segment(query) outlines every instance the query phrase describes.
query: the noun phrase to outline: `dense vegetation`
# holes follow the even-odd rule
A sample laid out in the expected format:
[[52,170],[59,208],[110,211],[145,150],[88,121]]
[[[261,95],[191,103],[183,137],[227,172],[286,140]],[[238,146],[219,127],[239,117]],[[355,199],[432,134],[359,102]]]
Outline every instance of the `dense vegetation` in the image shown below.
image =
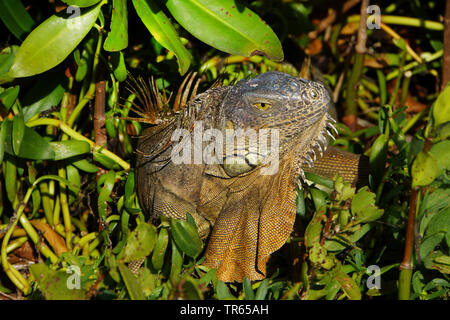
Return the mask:
[[[446,86],[450,73],[443,60],[450,52],[443,41],[445,1],[419,1],[399,0],[378,4],[383,18],[378,22],[373,10],[365,17],[368,1],[234,1],[72,0],[56,1],[0,0],[1,38],[0,67],[0,230],[1,253],[0,292],[1,299],[178,299],[448,299],[450,291],[450,179],[450,86]],[[296,227],[288,242],[270,259],[268,279],[254,283],[226,284],[216,279],[215,271],[201,265],[204,246],[191,219],[185,221],[162,218],[151,225],[138,206],[134,178],[136,139],[145,127],[154,124],[161,114],[184,106],[190,97],[218,82],[223,85],[273,69],[303,76],[310,63],[321,70],[337,105],[339,120],[336,147],[369,156],[372,170],[368,185],[357,190],[337,176],[333,182],[310,174],[306,176],[314,183],[298,191]],[[147,257],[137,276],[131,272],[126,263]],[[221,3],[207,12],[207,4]]]

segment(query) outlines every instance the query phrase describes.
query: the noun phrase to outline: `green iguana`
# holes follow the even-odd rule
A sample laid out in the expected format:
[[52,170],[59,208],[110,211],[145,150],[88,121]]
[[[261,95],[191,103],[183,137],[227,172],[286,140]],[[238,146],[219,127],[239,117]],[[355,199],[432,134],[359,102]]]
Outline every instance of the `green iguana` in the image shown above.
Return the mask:
[[[142,208],[154,218],[161,214],[173,218],[185,219],[188,212],[193,215],[202,238],[209,238],[205,254],[204,265],[217,269],[218,279],[228,282],[242,281],[245,276],[252,280],[258,280],[266,277],[266,264],[271,254],[283,245],[292,231],[296,213],[296,191],[304,175],[304,168],[323,176],[332,177],[337,173],[355,184],[359,174],[366,169],[359,156],[332,148],[326,151],[328,138],[334,137],[329,130],[334,130],[333,118],[327,113],[332,101],[324,84],[295,77],[279,72],[267,72],[252,78],[239,81],[236,85],[210,89],[198,95],[181,111],[165,122],[146,129],[139,139],[137,165],[137,185],[139,198]],[[238,142],[243,133],[238,129],[251,129],[260,134],[263,129],[278,136],[277,140],[267,139],[267,148],[256,148],[248,137]],[[222,148],[207,148],[214,139],[218,139],[217,131],[225,137],[227,132],[234,132],[237,143],[232,143],[232,152],[225,152],[225,142]],[[204,132],[200,146],[191,147],[197,130]],[[201,155],[209,155],[214,161],[205,164]],[[277,166],[271,175],[268,170],[276,162]],[[179,163],[180,157],[187,161],[192,163]]]

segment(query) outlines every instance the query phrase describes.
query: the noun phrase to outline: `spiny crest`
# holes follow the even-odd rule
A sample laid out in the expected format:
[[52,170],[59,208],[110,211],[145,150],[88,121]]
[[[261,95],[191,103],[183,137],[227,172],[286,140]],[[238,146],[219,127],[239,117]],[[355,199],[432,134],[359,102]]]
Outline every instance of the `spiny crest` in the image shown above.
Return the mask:
[[[316,140],[312,144],[310,149],[298,160],[299,175],[304,182],[306,179],[303,167],[305,165],[312,169],[317,158],[316,153],[317,151],[321,158],[328,147],[328,138],[335,140],[333,133],[338,134],[338,132],[334,125],[337,121],[330,116],[332,115],[326,114],[325,124],[319,133]],[[297,181],[297,185],[301,186],[301,182]]]
[[141,117],[125,117],[126,119],[156,125],[170,120],[173,115],[178,113],[187,106],[187,104],[195,98],[201,79],[197,79],[192,89],[192,85],[197,75],[197,72],[190,72],[184,79],[177,91],[172,107],[170,107],[170,101],[172,97],[172,92],[168,97],[165,89],[159,90],[153,75],[147,82],[141,76],[135,77],[129,73],[126,83],[126,90],[130,93],[135,95],[135,99],[131,100],[126,100],[122,105],[132,104],[129,109]]

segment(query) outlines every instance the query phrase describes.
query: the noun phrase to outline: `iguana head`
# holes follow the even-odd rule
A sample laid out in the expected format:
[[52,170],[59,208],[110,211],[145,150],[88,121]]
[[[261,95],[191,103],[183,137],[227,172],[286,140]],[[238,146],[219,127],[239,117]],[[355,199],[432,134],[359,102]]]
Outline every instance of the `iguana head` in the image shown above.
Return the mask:
[[[292,153],[298,173],[303,174],[302,167],[303,163],[313,164],[311,156],[315,158],[315,151],[323,152],[327,144],[326,134],[332,135],[326,129],[331,126],[331,118],[327,112],[329,107],[332,102],[328,91],[322,83],[303,79],[280,72],[266,72],[254,78],[242,80],[235,85],[229,90],[220,106],[220,118],[223,126],[229,129],[253,129],[257,132],[261,129],[278,130],[279,142],[279,157]],[[248,142],[246,145],[236,146],[234,157],[246,160],[245,163],[235,164],[224,164],[224,169],[229,175],[234,176],[250,171],[255,167],[255,156],[261,159],[267,155],[255,154],[254,149],[249,150]]]

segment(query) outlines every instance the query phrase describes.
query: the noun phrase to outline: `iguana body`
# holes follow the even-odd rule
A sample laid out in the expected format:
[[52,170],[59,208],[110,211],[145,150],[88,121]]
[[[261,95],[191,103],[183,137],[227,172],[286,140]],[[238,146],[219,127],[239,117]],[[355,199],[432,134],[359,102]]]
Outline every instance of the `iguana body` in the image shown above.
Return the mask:
[[[331,177],[337,172],[353,181],[360,167],[358,156],[334,150],[316,160],[316,153],[322,153],[326,146],[332,119],[327,112],[331,103],[329,94],[323,84],[294,77],[278,72],[267,72],[252,79],[242,80],[233,86],[211,89],[199,95],[181,112],[166,123],[147,129],[140,139],[138,148],[137,171],[138,192],[143,209],[153,216],[161,214],[173,218],[185,219],[188,212],[194,217],[201,236],[206,237],[210,234],[205,255],[204,265],[217,269],[218,279],[225,281],[242,281],[244,275],[251,280],[263,279],[266,274],[266,263],[272,253],[282,246],[292,231],[296,210],[295,201],[299,175],[303,176],[303,170],[314,163],[317,173]],[[254,161],[255,155],[247,144],[235,146],[233,157],[246,160],[243,164],[227,164],[228,154],[217,152],[213,157],[225,163],[174,164],[172,155],[191,140],[170,141],[176,129],[185,129],[192,133],[201,125],[204,130],[214,128],[225,134],[226,129],[252,129],[258,132],[262,129],[277,129],[279,133],[279,160],[278,171],[272,175],[261,174],[269,167],[263,162],[272,156],[268,153],[256,155],[259,162]]]

